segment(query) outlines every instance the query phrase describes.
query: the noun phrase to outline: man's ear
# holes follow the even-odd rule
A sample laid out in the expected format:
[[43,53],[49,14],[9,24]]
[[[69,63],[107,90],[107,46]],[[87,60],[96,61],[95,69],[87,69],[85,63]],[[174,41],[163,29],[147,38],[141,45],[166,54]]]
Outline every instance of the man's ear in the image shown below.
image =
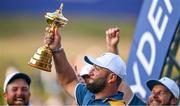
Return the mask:
[[4,92],[3,95],[4,99],[7,100],[7,92]]
[[108,83],[111,83],[116,82],[117,78],[117,75],[113,74],[115,73],[110,73],[109,76],[108,80],[109,78]]
[[172,105],[174,105],[178,104],[178,99],[174,97],[173,97],[170,102],[171,102]]

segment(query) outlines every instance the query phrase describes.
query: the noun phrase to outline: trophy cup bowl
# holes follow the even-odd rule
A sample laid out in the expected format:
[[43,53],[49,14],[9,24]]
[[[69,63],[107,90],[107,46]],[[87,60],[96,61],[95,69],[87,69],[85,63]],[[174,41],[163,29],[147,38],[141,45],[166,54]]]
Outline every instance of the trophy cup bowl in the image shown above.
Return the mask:
[[[50,49],[48,44],[45,45],[37,49],[36,53],[33,56],[28,63],[28,65],[33,66],[31,67],[37,68],[48,72],[52,72],[51,71],[52,64],[51,66],[52,58],[53,54],[51,49]],[[55,28],[63,27],[68,23],[68,19],[63,16],[62,11],[63,7],[63,3],[61,3],[60,8],[54,12],[53,13],[47,12],[45,16],[45,18],[47,22],[50,26],[50,29],[53,30]],[[50,32],[48,32],[48,36],[51,36]]]

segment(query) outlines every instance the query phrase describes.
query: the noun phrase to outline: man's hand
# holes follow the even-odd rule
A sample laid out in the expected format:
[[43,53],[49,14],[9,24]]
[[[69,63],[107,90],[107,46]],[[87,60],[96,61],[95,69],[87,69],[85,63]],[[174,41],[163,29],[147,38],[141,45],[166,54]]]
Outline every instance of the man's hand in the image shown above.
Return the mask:
[[118,50],[117,46],[119,42],[119,37],[120,31],[118,27],[114,28],[111,28],[106,31],[106,43],[108,51],[113,53],[118,54]]
[[51,50],[53,50],[57,48],[60,48],[61,46],[61,37],[58,31],[58,28],[53,28],[47,27],[46,30],[45,38],[44,39],[44,43],[49,46]]

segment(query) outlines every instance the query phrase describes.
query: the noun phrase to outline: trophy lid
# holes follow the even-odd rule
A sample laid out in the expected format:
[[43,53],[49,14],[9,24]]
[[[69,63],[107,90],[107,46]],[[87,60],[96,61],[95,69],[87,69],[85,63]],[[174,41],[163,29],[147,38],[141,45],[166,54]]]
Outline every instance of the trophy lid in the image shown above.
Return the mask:
[[63,3],[61,3],[60,8],[54,12],[53,13],[49,12],[46,13],[45,18],[48,19],[49,19],[62,24],[67,24],[67,23],[69,20],[63,16],[62,11],[63,7]]

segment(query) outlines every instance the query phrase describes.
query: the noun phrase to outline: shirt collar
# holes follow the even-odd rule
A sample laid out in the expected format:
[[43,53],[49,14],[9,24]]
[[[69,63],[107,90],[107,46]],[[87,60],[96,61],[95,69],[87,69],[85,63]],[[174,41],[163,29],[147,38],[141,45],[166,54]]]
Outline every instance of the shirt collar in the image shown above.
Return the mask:
[[117,100],[122,99],[123,99],[124,93],[119,91],[115,94],[110,96],[104,97],[107,98],[112,98]]
[[[123,100],[124,93],[123,92],[119,92],[119,90],[116,94],[109,96],[107,96],[100,99],[104,101],[102,102],[106,102],[108,100]],[[95,99],[95,94],[91,93],[91,99]]]

